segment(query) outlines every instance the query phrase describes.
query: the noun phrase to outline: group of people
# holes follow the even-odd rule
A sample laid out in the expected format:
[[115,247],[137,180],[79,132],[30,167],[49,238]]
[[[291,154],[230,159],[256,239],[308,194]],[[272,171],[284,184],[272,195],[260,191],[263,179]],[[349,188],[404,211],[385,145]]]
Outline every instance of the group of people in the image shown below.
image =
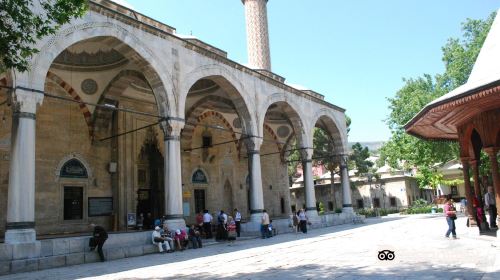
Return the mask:
[[[477,223],[477,226],[480,232],[482,232],[487,229],[498,229],[496,222],[497,218],[497,211],[495,195],[492,186],[488,186],[488,190],[484,197],[484,208],[489,214],[489,226],[486,221],[485,214],[478,198],[473,197],[472,206],[473,213],[471,213],[474,217]],[[445,235],[447,239],[451,234],[454,239],[457,238],[455,221],[457,218],[457,211],[455,207],[452,199],[449,199],[444,207],[444,212],[448,225],[448,229]],[[469,222],[467,219],[467,226],[469,226]],[[462,202],[464,208],[466,204]]]
[[301,209],[295,213],[294,214],[292,220],[292,224],[295,231],[295,233],[298,233],[300,231],[303,233],[307,233],[307,225],[309,224],[309,220],[305,209]]
[[[221,210],[217,213],[215,222],[216,228],[216,232],[215,241],[221,241],[225,240],[234,241],[238,237],[240,237],[242,216],[236,207],[233,211],[233,215],[229,215],[224,212],[224,210]],[[212,226],[214,222],[214,218],[206,208],[201,214],[201,212],[196,215],[196,225],[203,229],[204,235],[207,240],[213,238],[213,233]]]
[[171,232],[166,222],[164,222],[162,226],[156,226],[152,234],[152,243],[158,246],[159,252],[164,253],[170,253],[176,251],[184,251],[188,246],[190,241],[193,249],[203,248],[201,237],[201,230],[198,225],[194,225],[188,226],[184,229],[177,229]]

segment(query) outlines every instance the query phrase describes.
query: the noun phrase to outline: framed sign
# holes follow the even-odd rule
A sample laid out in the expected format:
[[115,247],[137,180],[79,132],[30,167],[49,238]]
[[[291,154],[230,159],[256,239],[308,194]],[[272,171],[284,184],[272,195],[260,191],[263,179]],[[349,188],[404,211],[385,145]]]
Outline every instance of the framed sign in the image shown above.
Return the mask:
[[113,210],[113,198],[111,197],[89,197],[88,200],[88,215],[89,217],[100,216],[109,216],[112,214]]
[[136,226],[136,213],[127,213],[127,226]]
[[74,158],[69,160],[63,165],[63,166],[60,171],[60,175],[59,176],[63,178],[87,178],[88,176],[87,171],[85,167],[78,159]]

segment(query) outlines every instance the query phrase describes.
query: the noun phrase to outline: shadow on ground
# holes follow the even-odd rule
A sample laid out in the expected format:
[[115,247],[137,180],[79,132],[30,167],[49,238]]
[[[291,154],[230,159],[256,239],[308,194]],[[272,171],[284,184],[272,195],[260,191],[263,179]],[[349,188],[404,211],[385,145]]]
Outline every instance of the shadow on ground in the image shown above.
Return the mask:
[[[348,267],[338,267],[315,265],[302,266],[298,265],[290,268],[276,268],[248,273],[236,273],[233,275],[225,277],[218,275],[208,275],[204,273],[179,274],[156,278],[154,279],[198,279],[202,280],[221,279],[239,279],[246,280],[269,279],[300,279],[304,280],[323,279],[354,279],[358,280],[369,279],[408,279],[412,280],[429,279],[448,279],[452,280],[471,279],[481,279],[486,273],[475,269],[466,269],[459,267],[433,267],[432,263],[426,264],[420,264],[418,268],[414,266],[398,267],[397,271],[388,267],[384,267],[379,271],[373,272],[370,267],[366,266]],[[145,279],[140,277],[135,277],[122,279],[133,280]],[[193,271],[197,268],[193,263]],[[423,269],[419,267],[428,267]]]
[[[192,268],[184,274],[169,275],[162,279],[268,279],[273,278],[278,279],[295,278],[306,279],[330,279],[343,275],[342,279],[362,279],[379,275],[381,277],[389,276],[393,278],[399,279],[401,275],[412,276],[408,279],[425,279],[426,275],[438,273],[447,279],[452,279],[452,275],[458,279],[478,279],[482,272],[470,270],[465,274],[469,277],[461,278],[464,274],[464,269],[442,268],[433,269],[431,263],[420,266],[430,268],[423,270],[415,270],[415,267],[409,267],[405,270],[399,271],[397,275],[392,271],[369,272],[362,272],[369,267],[358,266],[354,267],[339,267],[334,269],[330,266],[326,267],[316,265],[300,266],[300,264],[290,268],[277,268],[249,273],[236,274],[225,278],[215,274],[191,274],[187,273],[196,270],[198,258],[208,257],[250,249],[296,241],[306,238],[319,237],[334,233],[341,234],[353,229],[361,228],[365,225],[372,225],[400,220],[406,217],[397,217],[372,218],[366,219],[366,223],[354,225],[349,224],[311,230],[307,235],[290,233],[263,240],[255,239],[236,242],[231,246],[227,243],[222,243],[215,245],[208,250],[200,249],[195,250],[191,249],[186,251],[172,254],[155,254],[100,263],[85,264],[71,267],[64,267],[36,272],[7,275],[0,278],[1,279],[45,279],[48,274],[51,279],[68,279],[83,278],[78,274],[74,274],[73,268],[80,270],[84,266],[86,270],[84,278],[96,277],[148,267],[187,261],[193,262]],[[146,279],[139,276],[135,278],[121,278],[124,279]],[[214,259],[215,266],[218,260]],[[140,262],[135,260],[142,258]],[[391,269],[388,265],[385,269]]]

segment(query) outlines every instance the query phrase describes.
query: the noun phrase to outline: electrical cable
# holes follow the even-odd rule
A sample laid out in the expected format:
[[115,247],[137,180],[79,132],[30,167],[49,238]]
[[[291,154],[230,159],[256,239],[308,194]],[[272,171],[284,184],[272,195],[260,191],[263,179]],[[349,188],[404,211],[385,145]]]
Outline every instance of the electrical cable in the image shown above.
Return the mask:
[[[10,89],[11,90],[20,89],[33,92],[40,93],[47,97],[80,104],[83,104],[96,107],[97,108],[102,108],[116,111],[120,111],[129,113],[158,118],[160,121],[136,129],[113,135],[98,140],[101,141],[105,141],[117,137],[124,135],[160,124],[163,121],[173,120],[182,121],[187,125],[198,126],[231,132],[243,136],[239,139],[259,138],[266,142],[274,143],[279,144],[286,144],[286,142],[266,139],[263,137],[244,133],[235,131],[215,125],[203,124],[185,121],[184,119],[176,117],[165,117],[160,115],[144,112],[123,108],[118,108],[113,105],[107,104],[98,104],[84,101],[80,100],[75,100],[70,98],[54,95],[40,90],[18,86],[14,87],[0,85],[0,88]],[[234,140],[221,143],[214,144],[210,146],[226,144],[234,142]],[[203,148],[207,148],[203,146],[184,150],[186,151],[198,149]],[[309,149],[309,147],[302,147],[297,150]],[[288,150],[284,152],[292,151],[293,150]],[[260,155],[265,157],[267,155]]]

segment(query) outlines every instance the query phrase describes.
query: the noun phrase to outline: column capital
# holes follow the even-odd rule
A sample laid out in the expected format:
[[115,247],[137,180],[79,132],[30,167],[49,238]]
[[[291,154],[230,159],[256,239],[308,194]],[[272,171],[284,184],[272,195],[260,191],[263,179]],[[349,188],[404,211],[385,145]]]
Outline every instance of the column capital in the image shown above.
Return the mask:
[[496,156],[498,152],[500,149],[499,147],[495,147],[491,146],[493,147],[486,147],[482,149],[488,154],[488,156],[492,157]]
[[41,92],[32,91],[20,88],[16,88],[14,94],[14,106],[15,110],[19,113],[24,113],[28,115],[33,115],[33,119],[36,113],[37,109],[37,105],[41,105],[43,101],[44,96]]
[[248,153],[251,154],[259,153],[260,149],[261,146],[263,142],[263,138],[257,136],[243,135],[242,135],[241,139],[243,139],[243,140],[246,145]]
[[300,152],[301,157],[302,161],[312,161],[313,152],[314,152],[313,148],[305,147],[301,147],[299,152]]
[[162,129],[164,133],[164,139],[166,140],[170,140],[174,139],[180,140],[180,136],[181,132],[185,125],[185,121],[181,119],[169,119],[161,121],[161,125]]

